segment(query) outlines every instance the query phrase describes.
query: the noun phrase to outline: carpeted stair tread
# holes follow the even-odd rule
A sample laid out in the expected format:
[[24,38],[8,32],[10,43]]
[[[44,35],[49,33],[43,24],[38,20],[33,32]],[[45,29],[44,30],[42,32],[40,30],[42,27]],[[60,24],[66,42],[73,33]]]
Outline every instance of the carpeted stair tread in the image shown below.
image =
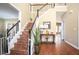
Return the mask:
[[14,45],[14,47],[10,50],[10,54],[13,55],[28,55],[28,50],[29,52],[28,47],[28,45],[29,41],[28,43],[29,36],[29,32],[33,24],[32,22],[29,22],[25,28],[23,32],[22,30],[22,34],[21,34],[19,39],[17,39],[17,41]]

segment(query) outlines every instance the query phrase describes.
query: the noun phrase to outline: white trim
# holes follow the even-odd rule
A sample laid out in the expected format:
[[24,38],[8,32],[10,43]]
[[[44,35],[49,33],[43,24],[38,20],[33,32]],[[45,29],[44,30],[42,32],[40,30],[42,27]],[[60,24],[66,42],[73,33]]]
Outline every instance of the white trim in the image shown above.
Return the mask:
[[78,33],[77,31],[78,35],[77,33],[78,37],[78,49],[79,47],[79,14],[78,12],[78,16],[77,23],[78,21],[77,27],[78,27],[77,29]]
[[65,40],[64,40],[66,43],[79,50],[79,48],[75,45]]
[[19,19],[20,21],[19,26],[19,30],[21,30],[21,10],[19,13]]

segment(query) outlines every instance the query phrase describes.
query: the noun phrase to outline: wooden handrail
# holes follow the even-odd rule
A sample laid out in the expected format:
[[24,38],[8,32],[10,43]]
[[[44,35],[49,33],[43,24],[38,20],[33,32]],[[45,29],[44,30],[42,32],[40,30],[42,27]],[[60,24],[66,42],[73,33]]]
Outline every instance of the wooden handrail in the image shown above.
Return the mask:
[[31,31],[36,21],[37,17],[39,17],[39,8],[37,11],[37,14],[33,23],[31,29]]
[[36,21],[37,16],[36,16],[31,28],[31,31]]
[[39,17],[39,9],[37,9],[37,13],[36,17]]
[[7,32],[8,34],[20,21],[21,20],[17,21],[17,23],[12,26]]
[[49,4],[47,3],[43,5],[39,10],[40,11],[42,9],[47,5]]

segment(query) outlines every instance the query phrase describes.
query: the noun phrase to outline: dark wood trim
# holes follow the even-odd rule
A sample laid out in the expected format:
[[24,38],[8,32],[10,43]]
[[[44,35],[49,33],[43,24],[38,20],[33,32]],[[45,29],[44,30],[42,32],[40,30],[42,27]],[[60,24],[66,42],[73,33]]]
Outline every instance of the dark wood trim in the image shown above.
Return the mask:
[[67,5],[67,3],[64,3],[64,5]]
[[54,44],[56,43],[48,42],[42,42],[39,44]]
[[31,6],[42,6],[46,3],[40,3],[42,4],[36,3],[38,4],[34,3],[36,4],[31,4]]
[[37,16],[36,16],[31,28],[31,31],[36,21]]
[[55,8],[55,4],[54,2],[54,6]]
[[37,17],[39,17],[39,9],[37,9]]
[[56,25],[61,26],[61,23],[57,22]]
[[47,3],[43,5],[39,10],[40,11],[42,9],[47,5],[49,4]]

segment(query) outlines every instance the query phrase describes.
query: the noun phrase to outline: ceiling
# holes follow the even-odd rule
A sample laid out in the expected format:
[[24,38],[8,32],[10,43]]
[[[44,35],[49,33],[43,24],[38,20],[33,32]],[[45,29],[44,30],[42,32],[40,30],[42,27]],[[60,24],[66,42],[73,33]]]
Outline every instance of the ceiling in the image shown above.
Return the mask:
[[14,7],[7,3],[0,3],[0,18],[14,18],[18,17],[18,15],[19,11],[14,8]]

